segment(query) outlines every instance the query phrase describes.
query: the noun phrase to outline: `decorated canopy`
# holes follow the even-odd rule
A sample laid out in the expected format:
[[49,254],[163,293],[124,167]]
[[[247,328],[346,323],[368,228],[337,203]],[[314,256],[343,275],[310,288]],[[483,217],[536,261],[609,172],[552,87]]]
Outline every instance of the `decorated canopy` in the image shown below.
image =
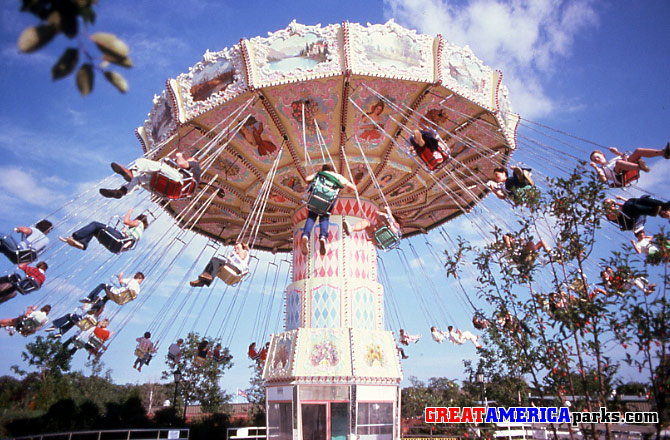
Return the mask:
[[[188,72],[167,81],[167,89],[156,98],[148,120],[136,131],[145,151],[157,159],[176,150],[209,156],[201,182],[211,199],[196,224],[195,230],[218,241],[230,243],[238,236],[268,175],[274,180],[260,223],[255,248],[277,251],[291,251],[293,216],[303,204],[305,178],[331,159],[340,173],[356,183],[360,197],[378,205],[388,203],[402,225],[404,236],[423,233],[471,208],[487,190],[481,181],[486,181],[495,166],[504,165],[515,146],[515,133],[518,117],[510,111],[506,88],[500,85],[501,73],[483,65],[468,48],[456,47],[439,36],[422,35],[391,22],[381,25],[362,25],[348,22],[324,27],[291,23],[287,28],[262,37],[243,40],[232,48],[207,53]],[[425,127],[427,121],[438,126],[453,159],[439,171],[430,171],[407,143],[413,129]],[[188,207],[189,199],[171,201],[167,207],[174,215]],[[275,172],[271,171],[278,152],[283,151]]]

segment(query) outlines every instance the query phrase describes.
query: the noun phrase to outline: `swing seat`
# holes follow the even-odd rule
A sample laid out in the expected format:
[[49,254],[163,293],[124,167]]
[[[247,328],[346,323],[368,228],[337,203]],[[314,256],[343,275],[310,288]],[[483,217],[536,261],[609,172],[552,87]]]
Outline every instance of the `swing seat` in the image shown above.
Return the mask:
[[36,319],[37,318],[31,317],[23,317],[17,326],[17,331],[19,331],[22,335],[27,336],[33,333],[38,330],[41,326],[41,322]]
[[137,298],[137,293],[133,290],[129,289],[125,289],[118,292],[114,292],[111,288],[106,287],[105,289],[107,297],[117,304],[123,305]]
[[97,351],[103,344],[103,341],[95,335],[91,335],[87,342],[87,343],[90,347]]
[[118,228],[121,224],[121,218],[115,215],[105,228],[105,229],[99,232],[97,236],[98,242],[111,252],[117,254],[134,249],[136,245],[136,240],[122,232],[121,231],[122,238],[119,238],[110,231],[112,230],[119,232]]
[[35,250],[31,248],[25,249],[18,249],[18,242],[14,236],[10,234],[2,237],[2,241],[12,244],[14,249],[16,249],[12,256],[13,257],[8,257],[12,263],[16,264],[29,263],[33,262],[37,260],[38,254]]
[[15,284],[16,291],[17,291],[23,295],[26,295],[38,289],[42,286],[32,277],[27,276],[26,278],[22,279]]
[[329,213],[342,187],[334,182],[319,174],[317,174],[312,182],[310,186],[308,199],[307,200],[308,210],[320,215],[324,215]]
[[177,180],[161,171],[154,173],[151,178],[149,186],[151,191],[158,196],[167,198],[171,200],[176,200],[188,197],[193,193],[197,185],[196,181],[190,172],[177,166],[173,161],[165,160],[164,163],[177,170],[181,176],[181,179]]
[[233,286],[243,280],[249,273],[249,269],[246,265],[242,265],[237,262],[228,259],[221,268],[217,275],[222,281],[228,285]]
[[87,315],[76,323],[77,326],[83,331],[85,331],[97,325],[97,320],[94,316]]
[[438,148],[437,153],[442,157],[442,161],[438,161],[435,157],[433,152],[428,148],[423,148],[418,156],[426,166],[430,172],[438,170],[448,163],[449,155],[445,153],[442,149]]
[[610,182],[610,187],[617,188],[622,188],[626,187],[639,180],[639,169],[633,169],[617,174],[618,181]]
[[137,358],[142,359],[146,356],[147,352],[143,350],[138,347],[138,348],[135,349],[134,354]]
[[207,358],[200,357],[196,356],[194,360],[194,363],[198,366],[200,367],[205,365],[207,361]]
[[386,251],[395,249],[399,247],[401,239],[400,233],[394,233],[389,226],[383,226],[376,230],[374,234],[374,238],[378,248]]

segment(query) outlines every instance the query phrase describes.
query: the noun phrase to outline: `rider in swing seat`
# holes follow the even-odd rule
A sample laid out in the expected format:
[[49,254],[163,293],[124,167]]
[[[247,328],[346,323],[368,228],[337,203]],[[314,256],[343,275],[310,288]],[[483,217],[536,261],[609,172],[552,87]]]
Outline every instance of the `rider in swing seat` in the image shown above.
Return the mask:
[[242,276],[248,271],[250,255],[249,250],[249,245],[241,242],[237,242],[234,247],[232,255],[225,259],[217,257],[213,257],[199,276],[197,280],[191,281],[190,286],[195,287],[210,286],[215,276],[217,276],[224,266],[235,272],[237,276]]
[[330,213],[337,199],[340,190],[345,188],[355,192],[357,187],[343,176],[337,173],[332,165],[328,164],[324,164],[320,172],[311,175],[306,178],[306,182],[311,184],[308,190],[311,196],[314,196],[314,189],[317,179],[322,179],[334,185],[338,188],[332,200],[328,200],[328,206],[317,207],[308,202],[307,206],[308,216],[306,220],[301,238],[301,251],[303,255],[307,255],[309,244],[309,237],[318,218],[319,221],[319,251],[320,255],[326,255],[326,246],[328,235]]
[[17,296],[17,291],[24,295],[41,288],[45,280],[45,272],[49,266],[44,262],[38,262],[34,267],[27,264],[29,263],[21,263],[18,267],[25,272],[25,277],[21,278],[19,274],[13,274],[0,277],[0,302],[1,304]]
[[60,237],[60,240],[75,248],[82,250],[86,250],[90,241],[94,237],[109,250],[116,253],[132,248],[141,238],[145,230],[148,226],[148,221],[146,215],[142,214],[131,220],[131,216],[133,209],[131,208],[126,213],[123,220],[124,230],[120,231],[110,226],[96,221],[92,222],[73,233],[71,237]]
[[400,226],[392,214],[391,210],[388,206],[382,211],[377,209],[372,223],[365,218],[351,227],[345,220],[342,224],[344,234],[347,236],[354,232],[361,231],[366,231],[366,239],[381,248],[385,244],[378,242],[378,233],[382,228],[386,227],[395,237],[399,239],[401,234]]
[[193,158],[185,158],[183,153],[178,152],[175,156],[176,169],[163,161],[158,161],[142,158],[137,159],[130,168],[126,168],[122,165],[118,163],[112,163],[111,167],[114,172],[121,175],[128,183],[115,190],[102,188],[99,193],[104,197],[119,199],[135,190],[137,187],[141,186],[150,190],[153,189],[151,186],[152,179],[156,173],[161,173],[167,176],[171,180],[176,181],[180,181],[185,177],[182,173],[182,169],[195,182],[194,186],[198,184],[200,180],[202,172],[197,159]]

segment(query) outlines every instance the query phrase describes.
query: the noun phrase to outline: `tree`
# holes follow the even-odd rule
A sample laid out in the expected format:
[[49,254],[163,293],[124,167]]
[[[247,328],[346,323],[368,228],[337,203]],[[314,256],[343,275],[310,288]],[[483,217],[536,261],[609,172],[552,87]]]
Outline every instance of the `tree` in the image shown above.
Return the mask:
[[[463,266],[459,260],[471,255],[477,269],[477,295],[495,309],[486,318],[490,325],[486,331],[484,348],[479,351],[482,357],[481,367],[486,376],[506,380],[514,387],[513,398],[517,404],[523,403],[526,376],[541,399],[552,395],[562,405],[569,395],[575,409],[591,411],[606,405],[619,364],[604,354],[612,347],[610,324],[620,309],[613,297],[597,294],[587,279],[586,263],[593,251],[604,210],[601,204],[605,197],[603,185],[589,176],[581,163],[568,177],[551,179],[546,194],[536,191],[517,195],[514,201],[519,220],[519,229],[512,230],[495,229],[492,242],[480,249],[469,246],[461,240],[456,251],[447,252],[447,275],[458,277]],[[546,265],[539,264],[539,253],[528,246],[542,238],[540,233],[551,234],[556,247],[548,253]],[[583,426],[583,434],[596,436],[592,426],[590,432]],[[505,400],[504,391],[498,398]],[[605,435],[609,438],[609,426]]]
[[249,418],[253,426],[260,426],[265,425],[266,419],[266,414],[265,410],[266,406],[265,383],[262,378],[263,368],[263,362],[257,362],[249,367],[253,369],[253,373],[250,379],[250,388],[246,389],[247,399],[252,405],[249,416]]
[[[86,96],[93,88],[95,70],[99,70],[110,83],[124,94],[129,86],[122,75],[107,68],[110,63],[127,68],[132,67],[132,62],[128,56],[129,50],[127,45],[113,34],[101,32],[88,36],[81,31],[80,21],[86,28],[94,23],[96,15],[93,7],[97,0],[22,0],[21,11],[35,15],[40,21],[40,25],[27,27],[21,34],[18,40],[18,49],[26,54],[39,50],[60,34],[70,39],[77,38],[78,44],[65,50],[51,70],[53,80],[64,78],[71,74],[79,64],[80,59],[84,57],[84,61],[80,66],[75,77],[76,84],[82,96]],[[86,45],[89,40],[98,48],[100,55],[96,58]]]
[[[649,390],[654,410],[658,413],[659,422],[656,426],[658,439],[667,421],[667,414],[670,386],[670,337],[668,325],[670,321],[670,304],[668,296],[668,287],[670,283],[669,263],[670,259],[670,235],[662,231],[654,236],[655,244],[659,250],[641,260],[629,261],[628,257],[616,251],[606,263],[609,267],[616,268],[614,272],[622,282],[613,282],[603,286],[609,295],[615,297],[619,306],[619,314],[610,322],[616,339],[625,350],[627,364],[637,367],[639,372],[647,376],[650,385]],[[653,291],[641,295],[638,289],[632,288],[635,280],[652,274],[657,276],[663,283],[650,283],[659,285]]]
[[[204,412],[215,412],[225,402],[231,398],[222,392],[219,382],[225,371],[232,366],[232,358],[227,347],[222,350],[220,362],[211,357],[211,349],[218,343],[220,339],[202,338],[196,333],[191,332],[187,337],[181,347],[182,356],[178,363],[168,360],[168,366],[174,369],[162,371],[162,379],[169,379],[173,377],[174,371],[178,369],[182,374],[182,379],[178,387],[178,393],[183,403],[182,411],[189,403],[199,402]],[[210,355],[203,364],[197,362],[198,346],[203,339],[209,341]]]

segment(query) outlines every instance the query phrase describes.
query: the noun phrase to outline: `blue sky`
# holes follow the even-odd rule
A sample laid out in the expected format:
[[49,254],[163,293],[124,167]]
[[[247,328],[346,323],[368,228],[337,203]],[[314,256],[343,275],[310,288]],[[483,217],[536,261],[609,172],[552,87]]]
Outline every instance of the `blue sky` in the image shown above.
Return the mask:
[[[124,0],[99,2],[97,24],[90,30],[114,32],[130,45],[134,68],[122,71],[131,86],[129,92],[122,96],[98,75],[93,93],[84,99],[78,95],[72,77],[52,83],[49,70],[64,48],[73,43],[61,37],[34,55],[18,54],[15,42],[23,28],[36,23],[33,18],[6,5],[0,12],[1,81],[4,101],[0,109],[0,206],[0,230],[7,231],[17,224],[28,224],[62,207],[79,222],[111,215],[112,207],[99,208],[102,199],[85,196],[72,204],[70,199],[92,188],[109,173],[109,161],[130,162],[142,152],[133,130],[143,123],[152,106],[153,95],[162,93],[167,79],[175,77],[199,61],[206,50],[217,51],[252,37],[285,28],[294,19],[303,24],[329,24],[343,21],[381,23],[390,18],[421,33],[439,34],[457,45],[469,45],[485,64],[503,72],[503,83],[509,87],[512,106],[522,117],[601,144],[629,151],[639,146],[662,147],[670,138],[670,88],[666,82],[670,65],[670,39],[666,38],[670,3],[660,0],[636,3],[607,1],[519,1],[485,0],[459,1],[417,0],[292,2],[279,6],[277,2],[240,2],[190,1],[133,2]],[[164,352],[141,375],[131,368],[134,341],[153,321],[156,313],[205,243],[196,239],[152,300],[140,304],[103,359],[117,383],[159,381]],[[409,359],[403,363],[404,374],[426,379],[432,376],[462,377],[462,359],[476,356],[471,346],[455,347],[424,340],[408,349]],[[242,317],[230,345],[236,366],[226,374],[222,386],[230,392],[247,387],[250,364],[245,355],[249,337],[263,334],[253,323],[260,298],[252,296],[239,312]],[[77,293],[63,289],[85,290],[106,279],[123,264],[104,267],[84,285],[60,285],[59,291],[49,293],[49,287],[31,297],[17,298],[0,306],[1,316],[16,316],[42,294],[59,303],[58,315],[74,305]],[[400,277],[392,279],[402,322],[411,333],[422,333],[428,338],[429,319],[417,307],[412,288]],[[557,175],[557,166],[572,167],[576,150],[550,153],[541,161],[533,146],[522,142],[513,159],[531,164],[539,177]],[[221,316],[197,320],[193,315],[217,303],[222,288],[200,293],[183,328],[201,331],[219,327]],[[654,172],[640,180],[640,186],[660,195],[668,196],[668,161],[650,161]],[[8,373],[11,365],[19,364],[23,338],[0,333],[5,355],[0,362],[0,374]],[[484,239],[473,230],[470,217],[446,228],[454,236],[462,232],[477,242]],[[438,264],[422,253],[423,264],[435,285],[445,282]],[[421,254],[426,238],[440,252],[445,247],[437,233],[412,241]],[[469,314],[458,300],[444,300],[451,319]],[[271,286],[275,273],[258,271],[252,287]],[[489,215],[490,211],[510,209],[493,199],[474,215]],[[400,265],[397,255],[384,254],[384,261],[392,270]],[[77,270],[77,263],[72,267],[58,261],[53,273]],[[284,283],[284,272],[279,274],[276,306]],[[83,354],[78,354],[74,367],[83,368]],[[459,319],[457,325],[470,329],[467,317]],[[0,262],[0,271],[13,270],[8,262]],[[521,135],[536,137],[522,126]],[[275,327],[276,308],[268,331]],[[651,232],[662,223],[650,222]],[[623,239],[611,230],[607,234]],[[634,376],[624,371],[624,379]]]

